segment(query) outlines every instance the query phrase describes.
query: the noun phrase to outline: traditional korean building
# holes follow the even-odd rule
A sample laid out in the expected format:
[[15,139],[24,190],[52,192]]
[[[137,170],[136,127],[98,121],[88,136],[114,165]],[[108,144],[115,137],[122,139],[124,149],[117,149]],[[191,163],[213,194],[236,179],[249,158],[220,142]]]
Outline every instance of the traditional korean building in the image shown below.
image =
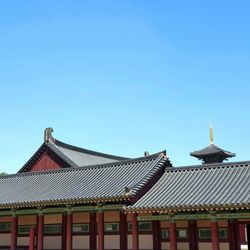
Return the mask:
[[236,155],[214,145],[212,129],[209,146],[201,150],[192,152],[191,155],[201,160],[203,164],[195,166],[173,167],[164,150],[151,156],[147,153],[142,157],[133,159],[101,153],[77,147],[62,142],[52,137],[52,128],[46,128],[44,135],[44,142],[36,152],[16,174],[0,177],[0,249],[20,249],[54,250],[58,249],[69,250],[73,249],[78,250],[88,249],[93,250],[166,250],[199,250],[238,250],[244,247],[249,249],[250,229],[250,161],[224,163],[223,161]]

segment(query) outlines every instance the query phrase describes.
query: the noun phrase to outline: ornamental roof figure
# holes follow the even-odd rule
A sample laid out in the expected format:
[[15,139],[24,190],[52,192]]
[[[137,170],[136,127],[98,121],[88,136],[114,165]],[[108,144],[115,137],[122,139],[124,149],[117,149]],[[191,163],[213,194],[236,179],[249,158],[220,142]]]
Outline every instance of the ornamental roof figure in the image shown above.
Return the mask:
[[205,148],[202,149],[197,151],[191,152],[190,155],[199,159],[203,161],[203,164],[220,163],[221,163],[228,158],[236,156],[235,155],[235,153],[230,152],[220,148],[214,144],[214,135],[213,128],[214,127],[210,126],[210,145]]

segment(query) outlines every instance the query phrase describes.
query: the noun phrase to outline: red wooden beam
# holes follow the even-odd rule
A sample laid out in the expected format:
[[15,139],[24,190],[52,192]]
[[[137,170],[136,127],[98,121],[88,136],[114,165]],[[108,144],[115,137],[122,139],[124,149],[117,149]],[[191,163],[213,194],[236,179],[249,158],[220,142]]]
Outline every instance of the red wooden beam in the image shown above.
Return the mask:
[[245,235],[246,231],[246,225],[244,224],[239,224],[240,238],[240,243],[242,244],[246,244],[246,239]]
[[133,214],[132,215],[132,223],[131,221],[132,225],[132,250],[138,250],[139,248],[139,242],[138,229],[137,214],[135,213]]
[[97,249],[96,238],[97,231],[96,228],[96,213],[94,212],[90,212],[90,250],[95,250]]
[[126,214],[125,214],[122,212],[120,212],[120,250],[127,250],[127,218]]
[[216,221],[212,221],[211,224],[211,228],[212,244],[212,250],[218,250],[220,249],[219,240],[218,224],[218,222]]
[[250,249],[250,224],[247,224],[246,228],[247,226],[247,236],[248,242],[247,240],[248,249]]
[[104,250],[104,215],[103,211],[99,211],[97,217],[98,215],[98,250]]
[[238,220],[236,220],[235,224],[235,228],[236,242],[236,248],[234,249],[238,250],[241,250],[240,234],[240,227],[239,229],[240,224]]
[[37,217],[37,250],[43,250],[43,233],[44,219],[44,215],[40,213]]
[[62,215],[62,235],[61,244],[61,248],[62,250],[66,250],[66,239],[67,223],[67,216],[64,212]]
[[72,213],[69,211],[68,210],[67,217],[67,223],[66,238],[66,250],[72,250]]
[[153,250],[161,250],[161,236],[160,225],[160,221],[153,221],[152,224],[153,241]]
[[236,231],[234,230],[236,230],[235,223],[236,225],[235,220],[229,220],[228,223],[228,232],[229,236],[228,234],[229,244],[229,250],[233,250],[237,249]]
[[189,222],[188,236],[189,240],[189,249],[196,250],[198,250],[198,238],[197,225],[197,221],[192,220],[190,221]]
[[10,250],[16,250],[17,244],[17,231],[18,221],[18,217],[14,214],[12,215],[11,224],[11,239]]
[[176,223],[174,222],[170,222],[169,226],[170,236],[170,250],[177,250],[177,244],[176,229]]
[[35,234],[35,228],[33,227],[30,228],[29,237],[29,250],[34,250],[34,246]]

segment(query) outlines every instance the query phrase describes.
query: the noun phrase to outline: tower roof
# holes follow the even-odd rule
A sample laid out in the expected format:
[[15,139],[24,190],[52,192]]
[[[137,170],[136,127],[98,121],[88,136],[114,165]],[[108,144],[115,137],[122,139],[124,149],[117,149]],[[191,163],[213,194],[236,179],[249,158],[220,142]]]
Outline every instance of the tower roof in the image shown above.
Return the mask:
[[204,163],[220,163],[224,161],[225,159],[236,156],[235,155],[235,153],[232,153],[228,151],[224,150],[213,144],[210,145],[200,150],[190,153],[190,155],[197,158],[201,160],[203,160]]
[[190,155],[199,159],[203,161],[203,163],[207,164],[212,163],[220,163],[227,159],[227,158],[234,157],[235,155],[235,153],[230,152],[223,149],[222,149],[214,144],[214,134],[213,129],[214,128],[210,127],[210,145],[200,150],[196,151],[190,153]]

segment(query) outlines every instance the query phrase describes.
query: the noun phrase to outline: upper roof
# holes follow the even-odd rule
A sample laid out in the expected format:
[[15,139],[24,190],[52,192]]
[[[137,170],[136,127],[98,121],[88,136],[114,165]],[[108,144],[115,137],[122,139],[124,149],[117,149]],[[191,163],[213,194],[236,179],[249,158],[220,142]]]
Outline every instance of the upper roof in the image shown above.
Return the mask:
[[78,166],[86,166],[90,165],[103,164],[115,162],[124,160],[128,159],[128,158],[117,156],[102,153],[81,148],[67,144],[55,139],[55,141],[53,142],[47,142],[49,145],[49,147],[54,147],[58,150],[60,154],[67,157],[68,158]]
[[220,164],[210,164],[188,167],[166,169],[165,173],[152,189],[148,192],[138,201],[133,205],[127,208],[134,210],[142,209],[165,210],[183,210],[187,211],[192,210],[222,208],[235,208],[233,207],[243,208],[250,207],[250,161],[247,162],[222,163]]
[[163,152],[156,154],[131,160],[127,160],[119,162],[100,165],[63,169],[52,171],[34,172],[22,173],[0,177],[0,208],[25,207],[40,206],[50,204],[58,205],[81,202],[82,203],[91,203],[126,200],[135,196],[145,185],[149,183],[152,177],[162,169],[162,174],[166,166],[171,166]]
[[130,158],[111,155],[89,150],[71,145],[67,144],[56,139],[52,136],[53,128],[46,128],[45,131],[44,142],[31,158],[25,164],[18,172],[19,173],[27,171],[33,163],[39,156],[43,151],[48,150],[54,154],[62,161],[66,164],[61,167],[80,167],[92,165],[111,163],[126,160]]

